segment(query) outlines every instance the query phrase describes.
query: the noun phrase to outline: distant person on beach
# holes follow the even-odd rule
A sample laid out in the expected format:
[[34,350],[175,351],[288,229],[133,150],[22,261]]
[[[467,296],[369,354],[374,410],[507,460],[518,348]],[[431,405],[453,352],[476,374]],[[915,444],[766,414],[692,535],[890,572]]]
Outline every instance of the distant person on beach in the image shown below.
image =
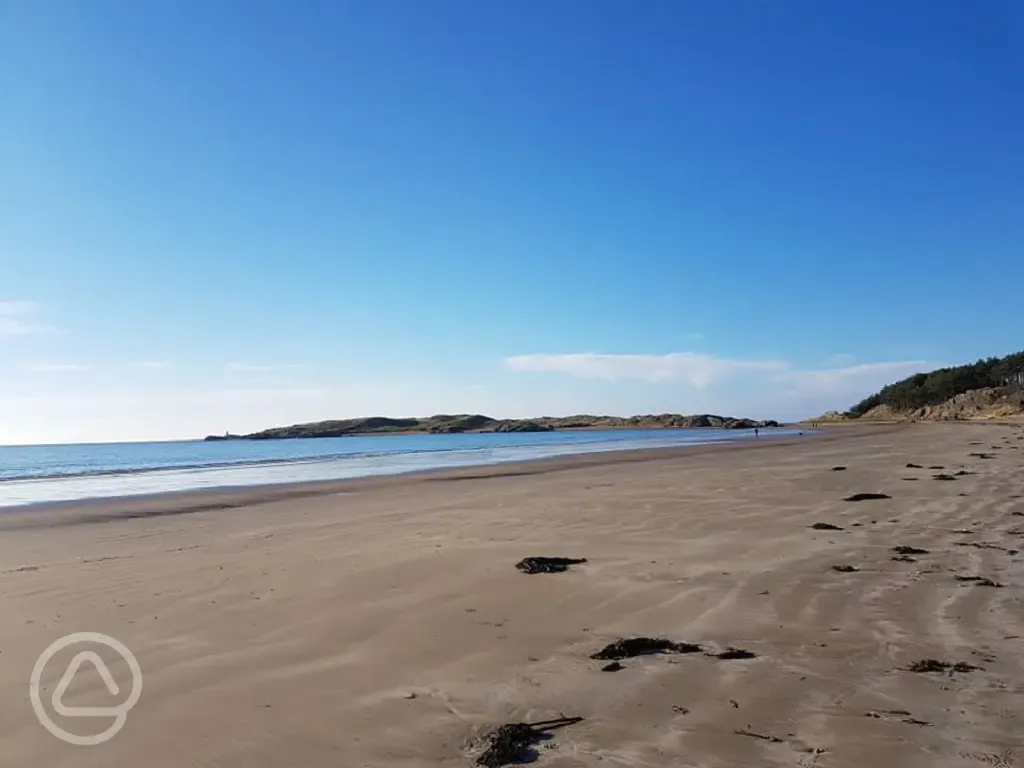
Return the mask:
[[754,430],[755,434],[755,438],[759,436],[759,430],[756,426]]

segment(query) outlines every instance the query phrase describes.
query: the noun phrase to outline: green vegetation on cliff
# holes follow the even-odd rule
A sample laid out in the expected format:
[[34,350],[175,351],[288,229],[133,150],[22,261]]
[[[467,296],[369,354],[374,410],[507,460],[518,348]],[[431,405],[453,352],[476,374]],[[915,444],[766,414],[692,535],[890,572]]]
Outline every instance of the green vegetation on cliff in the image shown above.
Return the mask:
[[1024,387],[1024,351],[1003,357],[983,359],[971,364],[940,369],[929,373],[919,373],[884,387],[877,393],[866,398],[852,407],[848,414],[853,417],[860,417],[882,405],[899,413],[941,404],[969,391],[992,388],[1015,387]]

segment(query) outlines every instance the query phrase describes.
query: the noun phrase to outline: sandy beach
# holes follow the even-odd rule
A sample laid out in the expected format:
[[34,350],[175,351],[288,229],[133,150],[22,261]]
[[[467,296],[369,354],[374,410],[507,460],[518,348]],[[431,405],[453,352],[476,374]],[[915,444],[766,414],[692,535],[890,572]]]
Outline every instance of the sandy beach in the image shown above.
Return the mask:
[[[68,505],[0,514],[0,748],[7,766],[63,768],[285,768],[473,766],[484,734],[501,723],[581,717],[536,745],[538,766],[787,766],[959,767],[1024,765],[1024,525],[1024,429],[1002,425],[919,424],[837,429],[803,440],[600,455],[391,478]],[[144,691],[118,734],[98,746],[70,746],[43,730],[29,702],[29,680],[38,657],[55,639],[80,631],[102,632],[126,644],[143,669]],[[123,701],[131,682],[126,664],[98,648],[122,691],[114,697],[85,666],[62,699],[66,705],[101,706]],[[617,672],[590,656],[621,637],[661,637],[702,646],[700,651],[624,658]],[[563,573],[526,575],[514,567],[524,556],[587,558]],[[40,678],[46,703],[75,650],[56,654]],[[74,734],[98,733],[113,719],[53,717]],[[912,672],[908,667],[924,659],[966,664],[963,671]],[[732,646],[755,657],[723,660],[714,655]],[[891,498],[844,501],[862,492]],[[926,551],[900,555],[894,546]]]

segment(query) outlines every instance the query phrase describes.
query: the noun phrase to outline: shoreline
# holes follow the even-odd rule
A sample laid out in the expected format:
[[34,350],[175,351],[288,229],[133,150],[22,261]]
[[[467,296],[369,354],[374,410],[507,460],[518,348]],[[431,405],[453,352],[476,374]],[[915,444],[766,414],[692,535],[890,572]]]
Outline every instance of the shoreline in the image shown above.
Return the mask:
[[[186,443],[225,442],[241,442],[246,443],[279,442],[285,440],[327,440],[354,437],[360,438],[450,434],[473,435],[496,435],[517,433],[503,433],[485,430],[468,430],[456,433],[435,433],[419,430],[401,430],[397,431],[378,431],[356,432],[329,437],[318,436],[283,438],[252,438],[244,436],[234,436],[227,438],[216,435],[210,435],[203,437],[185,437],[173,439],[142,440],[136,439],[112,440],[96,442],[30,443],[0,443],[0,448],[49,448],[75,445],[83,447]],[[658,432],[678,430],[699,431],[711,431],[750,432],[752,428],[645,426],[617,425],[603,426],[559,427],[551,430],[532,433],[526,432],[517,434],[543,434],[567,432],[620,431],[643,431]],[[808,425],[801,422],[781,423],[775,427],[758,427],[767,431],[776,430],[810,429]]]
[[[879,433],[878,429],[846,430],[841,435],[820,433],[808,428],[802,435],[764,436],[743,441],[585,452],[498,463],[427,469],[336,479],[226,486],[144,494],[94,497],[70,500],[38,502],[0,507],[0,530],[19,528],[143,518],[228,509],[335,494],[361,492],[420,483],[537,475],[597,467],[663,461],[711,453],[722,454],[785,447],[811,441],[825,443]],[[74,522],[58,521],[58,517],[75,517]],[[886,425],[896,431],[905,425]]]
[[[410,476],[433,472],[456,472],[462,469],[500,467],[510,464],[567,460],[581,457],[706,447],[715,448],[747,444],[761,440],[768,441],[799,439],[813,435],[814,431],[808,428],[798,429],[780,428],[776,431],[768,431],[757,438],[742,435],[723,440],[646,447],[586,449],[591,443],[553,443],[551,447],[571,447],[579,449],[529,459],[517,458],[414,469],[397,467],[390,471],[351,475],[344,477],[330,477],[295,480],[274,480],[246,482],[231,482],[232,478],[225,478],[225,483],[192,488],[121,493],[105,492],[71,498],[0,504],[0,516],[15,510],[37,509],[109,501],[140,500],[184,494],[209,494],[267,490],[277,488],[306,487],[343,482]],[[327,465],[331,462],[308,461],[306,457],[283,457],[272,461],[244,462],[219,465],[190,465],[186,467],[160,467],[138,471],[115,471],[78,476],[73,475],[14,478],[0,482],[0,490],[8,483],[59,484],[63,482],[91,482],[113,478],[168,476],[187,471],[228,473],[250,471],[258,467],[281,469],[291,466]],[[340,461],[346,457],[338,456],[330,461]],[[514,451],[519,446],[506,446]]]

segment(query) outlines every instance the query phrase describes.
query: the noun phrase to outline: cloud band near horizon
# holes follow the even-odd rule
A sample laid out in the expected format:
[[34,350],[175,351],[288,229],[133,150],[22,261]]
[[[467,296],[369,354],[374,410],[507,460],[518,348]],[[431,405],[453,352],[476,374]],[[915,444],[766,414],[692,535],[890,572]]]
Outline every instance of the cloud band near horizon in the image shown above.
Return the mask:
[[609,381],[681,382],[700,389],[743,375],[755,375],[785,390],[818,394],[842,393],[877,388],[915,373],[941,367],[941,364],[923,360],[889,361],[814,368],[800,368],[787,361],[731,358],[692,352],[675,352],[661,355],[643,354],[602,354],[596,353],[532,354],[509,357],[504,360],[506,369],[517,372],[563,374],[574,378]]

